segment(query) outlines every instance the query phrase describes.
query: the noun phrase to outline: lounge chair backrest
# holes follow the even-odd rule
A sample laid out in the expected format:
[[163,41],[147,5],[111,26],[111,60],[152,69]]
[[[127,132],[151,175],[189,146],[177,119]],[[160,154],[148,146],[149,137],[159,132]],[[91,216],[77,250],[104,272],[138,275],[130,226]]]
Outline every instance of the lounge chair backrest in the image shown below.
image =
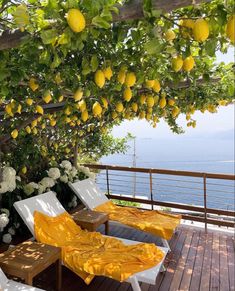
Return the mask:
[[81,181],[78,181],[74,183],[69,183],[70,188],[71,188],[81,201],[87,208],[92,210],[94,208],[108,201],[110,201],[102,191],[100,191],[95,182],[95,181],[89,178]]
[[14,205],[15,208],[27,226],[33,235],[34,237],[34,211],[36,210],[45,214],[49,216],[56,216],[66,211],[61,204],[57,198],[54,192],[51,191],[46,193],[39,195],[23,200],[15,202]]

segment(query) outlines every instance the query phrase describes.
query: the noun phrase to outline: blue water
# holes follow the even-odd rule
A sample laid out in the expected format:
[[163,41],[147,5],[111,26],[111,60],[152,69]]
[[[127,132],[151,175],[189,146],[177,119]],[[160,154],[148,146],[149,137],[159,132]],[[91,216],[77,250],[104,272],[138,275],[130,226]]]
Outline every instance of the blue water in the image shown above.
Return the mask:
[[[114,165],[131,166],[150,168],[178,170],[204,172],[226,174],[234,174],[235,170],[234,161],[234,142],[232,136],[221,139],[211,138],[206,138],[202,139],[198,138],[188,138],[176,136],[170,139],[164,139],[152,138],[146,139],[136,138],[136,156],[134,160],[134,142],[130,141],[128,151],[124,154],[117,154],[104,157],[101,161],[102,164]],[[153,174],[153,187],[152,192],[154,200],[183,203],[193,205],[203,205],[204,201],[203,195],[204,191],[202,178],[163,175]],[[110,191],[117,194],[142,196],[150,198],[149,179],[149,174],[140,174],[112,171],[110,174]],[[207,181],[207,207],[226,209],[234,209],[234,181],[209,179]],[[106,190],[106,176],[102,172],[97,180],[103,190]]]

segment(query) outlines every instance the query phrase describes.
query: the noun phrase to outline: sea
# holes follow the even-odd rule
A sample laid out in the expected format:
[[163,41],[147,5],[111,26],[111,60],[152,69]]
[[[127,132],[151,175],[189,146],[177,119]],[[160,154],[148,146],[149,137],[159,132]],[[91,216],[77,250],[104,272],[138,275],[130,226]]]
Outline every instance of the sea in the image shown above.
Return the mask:
[[[130,167],[141,167],[148,168],[192,171],[208,173],[230,174],[234,175],[235,171],[234,144],[234,135],[230,133],[219,137],[196,137],[192,138],[175,136],[171,138],[134,138],[128,142],[128,150],[123,154],[115,154],[104,157],[100,160],[101,164],[125,166]],[[152,174],[152,190],[150,187],[150,177],[149,173],[137,173],[114,171],[109,171],[109,190],[112,194],[116,194],[150,199],[152,194],[152,199],[159,201],[175,202],[184,204],[204,206],[204,187],[202,178],[156,174]],[[206,192],[207,190],[207,207],[231,210],[235,209],[234,191],[235,185],[233,180],[207,179]],[[98,176],[97,181],[103,191],[107,191],[106,173],[103,170]]]

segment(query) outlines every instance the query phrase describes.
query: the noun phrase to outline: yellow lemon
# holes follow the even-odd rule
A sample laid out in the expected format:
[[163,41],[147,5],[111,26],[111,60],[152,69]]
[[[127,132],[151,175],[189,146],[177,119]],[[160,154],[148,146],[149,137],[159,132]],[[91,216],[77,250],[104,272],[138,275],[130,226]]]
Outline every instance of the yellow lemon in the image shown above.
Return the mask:
[[25,174],[27,173],[27,167],[25,165],[21,170],[22,173]]
[[122,112],[124,108],[122,103],[120,102],[117,103],[115,108],[118,113],[121,113]]
[[17,108],[17,113],[21,114],[22,107],[20,103]]
[[44,114],[44,110],[43,110],[42,106],[38,105],[36,107],[36,112],[42,115]]
[[162,97],[159,102],[159,107],[162,109],[165,107],[167,102],[166,103],[166,98],[164,97]]
[[158,80],[154,80],[153,91],[158,93],[159,91],[160,93],[161,87],[160,82]]
[[124,84],[126,77],[126,72],[124,70],[120,70],[118,74],[117,79],[120,84]]
[[70,107],[66,107],[65,111],[63,112],[67,115],[70,115],[71,113],[71,108]]
[[144,119],[146,115],[145,111],[141,111],[139,115],[140,120],[141,119]]
[[128,86],[124,91],[123,97],[125,101],[129,102],[131,100],[132,96],[132,92],[130,88]]
[[68,24],[71,29],[72,30],[77,33],[83,31],[86,25],[86,22],[84,17],[80,10],[76,9],[70,9],[68,12],[67,16],[67,20]]
[[28,97],[25,101],[27,105],[31,106],[33,103],[33,99],[29,98]]
[[80,89],[79,89],[75,92],[74,96],[74,100],[76,101],[80,101],[82,99],[83,95],[83,91]]
[[141,95],[139,99],[140,104],[143,105],[144,104],[146,100],[146,96],[145,95]]
[[183,60],[181,56],[177,56],[173,58],[172,61],[172,67],[175,72],[176,72],[180,71],[183,65]]
[[32,133],[31,132],[31,130],[30,126],[27,126],[25,129],[28,134]]
[[65,150],[65,151],[67,154],[70,153],[71,150],[70,149],[66,147]]
[[30,78],[29,83],[29,87],[30,87],[32,91],[36,91],[37,90],[39,86],[36,82],[35,78]]
[[42,129],[45,129],[46,128],[46,124],[44,123],[42,123],[41,126]]
[[226,32],[227,37],[228,37],[233,44],[235,43],[235,14],[231,16],[230,16],[227,23]]
[[113,75],[113,73],[111,67],[110,66],[106,68],[103,70],[104,75],[106,79],[110,80]]
[[93,105],[92,109],[94,117],[95,116],[100,116],[102,112],[102,108],[99,102],[95,102]]
[[118,115],[116,111],[113,111],[112,114],[112,119],[118,118],[117,117]]
[[155,123],[159,121],[157,115],[154,115],[153,118],[153,122]]
[[180,110],[177,106],[173,108],[175,109],[172,110],[172,115],[174,118],[178,116],[180,112]]
[[13,116],[11,104],[7,104],[5,107],[5,110],[8,115]]
[[53,119],[51,121],[50,119],[50,124],[53,128],[56,124],[56,120],[54,119]]
[[183,62],[183,70],[187,72],[191,71],[193,68],[195,64],[194,58],[191,56],[187,57]]
[[227,101],[225,100],[219,100],[219,102],[218,102],[220,106],[226,106],[227,105]]
[[44,102],[48,104],[52,99],[51,95],[49,91],[48,91],[44,94],[43,98]]
[[136,77],[134,73],[132,72],[130,72],[126,74],[125,83],[126,86],[128,87],[132,87],[136,82]]
[[146,80],[145,84],[147,88],[152,88],[154,86],[155,80]]
[[170,29],[168,29],[165,34],[164,37],[167,41],[171,41],[175,39],[176,36],[174,31]]
[[86,122],[88,120],[89,116],[88,111],[86,110],[84,110],[81,115],[81,118],[83,122]]
[[136,112],[138,111],[138,107],[137,102],[136,104],[135,102],[131,104],[132,109],[135,113]]
[[11,133],[12,138],[15,139],[17,138],[18,134],[18,130],[16,129],[14,129]]
[[191,116],[188,112],[186,115],[186,119],[188,122],[191,118]]
[[107,109],[108,107],[108,102],[106,98],[102,97],[101,100],[104,108]]
[[194,25],[194,20],[192,19],[184,19],[181,24],[183,26],[188,28],[193,29]]
[[169,105],[172,106],[175,104],[175,100],[173,99],[169,99],[168,102]]
[[146,100],[147,105],[150,109],[151,108],[154,106],[154,98],[152,96],[148,96]]
[[204,41],[208,38],[209,34],[209,26],[206,20],[202,19],[197,19],[194,24],[193,31],[193,35],[195,40],[199,42],[203,42]]
[[55,81],[58,86],[60,83],[62,83],[62,78],[61,80],[60,72],[58,72],[55,77]]
[[98,70],[97,70],[95,74],[95,82],[98,87],[101,88],[104,86],[105,82],[105,76],[103,72],[104,71]]
[[33,128],[37,126],[37,119],[33,120],[31,123],[31,127]]
[[86,110],[86,104],[85,100],[81,100],[78,104],[79,109],[78,107],[78,109],[82,112]]
[[64,96],[63,95],[59,96],[58,101],[58,102],[62,102],[64,98]]

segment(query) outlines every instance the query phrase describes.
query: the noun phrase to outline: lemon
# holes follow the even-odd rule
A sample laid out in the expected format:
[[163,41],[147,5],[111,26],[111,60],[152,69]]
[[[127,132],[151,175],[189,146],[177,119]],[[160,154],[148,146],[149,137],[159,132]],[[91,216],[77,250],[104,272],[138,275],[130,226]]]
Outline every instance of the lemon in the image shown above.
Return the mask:
[[130,88],[128,86],[124,91],[123,97],[125,101],[129,102],[131,100],[132,96],[132,92]]
[[113,119],[117,118],[118,115],[116,111],[112,112],[112,116],[111,114],[112,118]]
[[29,98],[28,97],[25,101],[27,105],[31,106],[33,103],[33,99]]
[[153,112],[153,108],[152,107],[148,107],[147,110],[148,113],[152,113]]
[[117,103],[115,108],[118,113],[121,113],[122,112],[124,108],[122,103],[120,102]]
[[25,129],[28,134],[32,133],[31,132],[31,130],[30,126],[27,126]]
[[152,114],[151,113],[147,113],[145,118],[146,118],[147,121],[151,120],[152,116]]
[[36,91],[39,87],[39,86],[36,82],[35,78],[30,78],[29,83],[29,87],[30,87],[32,91]]
[[108,102],[106,98],[102,97],[101,100],[104,108],[107,109],[108,107]]
[[43,110],[42,106],[38,105],[36,107],[36,112],[42,115],[44,114],[44,110]]
[[146,100],[146,96],[145,95],[141,95],[139,99],[140,104],[143,105],[144,104]]
[[228,37],[233,44],[235,43],[235,28],[234,30],[235,24],[235,14],[231,16],[230,16],[227,23],[226,32],[227,37]]
[[157,115],[154,115],[153,118],[153,122],[155,123],[159,121]]
[[169,105],[172,106],[175,104],[175,100],[173,99],[169,99],[168,102]]
[[174,118],[178,116],[180,112],[180,110],[177,106],[173,108],[175,109],[172,110],[172,115]]
[[22,107],[20,103],[17,108],[17,113],[21,114]]
[[70,149],[66,147],[65,150],[65,151],[67,154],[70,153],[71,150]]
[[88,111],[86,110],[84,110],[81,115],[81,118],[83,122],[86,122],[88,120],[89,116]]
[[5,107],[5,110],[8,115],[13,116],[11,104],[7,104]]
[[29,15],[27,10],[27,6],[25,4],[21,4],[17,6],[16,9],[13,13],[14,20],[17,26],[19,27],[22,32],[24,31],[24,27],[29,24]]
[[193,35],[195,40],[199,42],[203,42],[204,41],[208,38],[209,34],[209,26],[206,20],[202,19],[197,19],[194,24],[193,31]]
[[218,102],[220,106],[226,106],[227,105],[227,101],[225,100],[219,100],[219,102]]
[[103,72],[104,71],[98,70],[97,70],[95,74],[95,82],[98,87],[101,88],[104,86],[105,82],[105,76]]
[[75,92],[74,96],[73,96],[75,101],[80,101],[82,99],[83,95],[83,91],[80,89],[79,89]]
[[196,126],[196,121],[193,121],[192,123],[192,127],[195,128]]
[[188,122],[191,118],[191,116],[188,112],[186,115],[186,119]]
[[145,84],[147,88],[152,88],[154,86],[155,80],[146,80]]
[[146,115],[145,111],[141,111],[139,115],[140,120],[141,119],[144,119]]
[[63,95],[59,96],[58,101],[58,102],[62,102],[64,98],[64,96]]
[[125,83],[126,86],[128,87],[132,87],[136,82],[136,77],[134,73],[132,72],[130,72],[126,74]]
[[167,102],[166,103],[166,98],[164,97],[162,97],[159,102],[159,107],[162,109],[165,107]]
[[62,78],[61,80],[60,72],[58,72],[55,77],[55,81],[58,86],[60,83],[62,83]]
[[16,129],[14,129],[11,133],[12,138],[15,139],[17,138],[18,134],[18,130]]
[[104,75],[106,79],[110,80],[113,75],[113,73],[111,67],[110,66],[106,68],[103,70]]
[[81,100],[78,104],[79,109],[82,113],[83,112],[86,110],[86,104],[85,100]]
[[171,41],[175,39],[176,36],[174,31],[170,29],[168,29],[165,34],[164,37],[167,41]]
[[147,105],[150,109],[151,108],[154,106],[154,98],[152,96],[148,96],[146,100]]
[[68,117],[65,118],[65,123],[67,123],[67,124],[71,122],[71,119]]
[[132,110],[135,112],[139,111],[138,110],[138,104],[134,102],[134,103],[131,104]]
[[85,29],[86,23],[85,19],[83,15],[80,11],[81,10],[75,9],[70,9],[68,12],[67,16],[67,20],[68,24],[72,31],[76,32],[76,33],[80,32]]
[[124,84],[126,77],[126,72],[124,70],[120,70],[118,74],[117,79],[120,84]]
[[94,117],[95,116],[100,116],[102,112],[102,108],[99,102],[95,102],[93,105],[92,109]]
[[71,113],[71,108],[70,107],[66,107],[65,111],[63,112],[67,115],[70,115]]
[[31,127],[33,128],[37,126],[37,119],[33,120],[31,123]]
[[154,80],[153,91],[158,93],[161,89],[161,86],[159,81],[158,80]]
[[53,128],[56,124],[56,120],[54,119],[53,119],[51,121],[50,119],[50,124]]
[[51,95],[49,91],[45,92],[45,93],[43,97],[44,102],[48,104],[52,99]]
[[194,58],[191,56],[187,57],[183,62],[183,70],[187,72],[190,72],[193,68],[195,64]]
[[21,170],[22,173],[25,174],[27,173],[27,167],[25,165]]
[[183,60],[181,56],[177,56],[173,58],[172,61],[172,67],[175,72],[176,72],[180,71],[183,65]]
[[183,26],[188,28],[193,29],[194,25],[194,20],[192,19],[184,19],[181,24]]

